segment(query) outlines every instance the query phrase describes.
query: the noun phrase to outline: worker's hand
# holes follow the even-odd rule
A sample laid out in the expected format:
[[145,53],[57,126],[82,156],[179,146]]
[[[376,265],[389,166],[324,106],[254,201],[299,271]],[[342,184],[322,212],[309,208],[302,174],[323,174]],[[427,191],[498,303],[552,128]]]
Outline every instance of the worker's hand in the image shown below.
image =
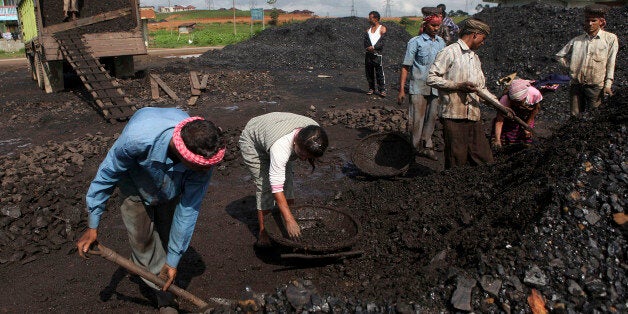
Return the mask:
[[301,236],[301,232],[300,227],[296,221],[292,216],[288,217],[284,219],[287,232],[290,238],[294,240]]
[[369,52],[373,52],[374,50],[374,46],[370,46],[365,49]]
[[91,246],[97,239],[97,229],[88,228],[81,236],[77,242],[77,246],[79,255],[83,258],[87,258],[85,254],[86,253],[88,252]]
[[403,89],[399,91],[397,98],[397,104],[399,105],[403,105],[405,100],[406,94],[405,96],[405,92]]
[[613,92],[612,91],[611,86],[607,86],[609,87],[604,87],[603,92],[604,95],[613,96]]
[[174,268],[168,265],[169,264],[164,264],[158,276],[160,279],[164,280],[165,284],[162,288],[163,291],[167,291],[173,282],[177,274],[177,268]]
[[507,118],[512,119],[516,116],[515,112],[513,111],[514,110],[508,107],[504,107],[505,110],[506,108],[506,114]]
[[524,134],[527,139],[531,138],[532,137],[532,133],[530,131],[526,130],[524,130]]
[[499,150],[503,147],[502,146],[501,140],[496,138],[495,140],[494,138],[491,144],[491,145],[494,150]]
[[467,81],[465,82],[461,82],[457,84],[455,89],[459,91],[469,93],[474,92],[478,90],[475,84],[471,82]]

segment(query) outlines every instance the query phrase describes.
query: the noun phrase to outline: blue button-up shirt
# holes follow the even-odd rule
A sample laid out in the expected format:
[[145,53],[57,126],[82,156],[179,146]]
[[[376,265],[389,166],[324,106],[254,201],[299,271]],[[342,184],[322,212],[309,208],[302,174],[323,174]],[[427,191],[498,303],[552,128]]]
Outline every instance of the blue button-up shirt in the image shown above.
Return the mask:
[[425,33],[412,38],[408,43],[406,53],[404,58],[403,65],[412,67],[411,75],[409,85],[409,94],[434,95],[438,95],[438,92],[436,88],[432,88],[426,85],[427,76],[430,68],[435,59],[437,54],[446,46],[445,41],[439,36],[435,36],[434,41],[430,36]]
[[181,163],[176,163],[168,157],[168,149],[175,125],[190,116],[182,110],[171,108],[144,108],[137,111],[129,121],[101,164],[96,175],[89,188],[86,198],[87,209],[89,213],[88,223],[90,228],[97,228],[106,204],[116,186],[127,194],[140,196],[146,205],[157,205],[181,197],[176,207],[170,233],[166,263],[176,268],[182,255],[188,248],[197,219],[202,200],[209,186],[212,171],[201,172],[189,170]]

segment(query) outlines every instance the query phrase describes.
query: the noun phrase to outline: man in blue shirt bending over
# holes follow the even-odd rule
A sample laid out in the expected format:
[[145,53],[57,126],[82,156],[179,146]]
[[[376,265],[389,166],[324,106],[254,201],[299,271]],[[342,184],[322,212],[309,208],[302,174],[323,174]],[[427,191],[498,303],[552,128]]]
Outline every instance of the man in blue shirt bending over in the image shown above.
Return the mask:
[[402,105],[406,97],[405,86],[409,72],[410,78],[408,91],[410,95],[410,101],[408,115],[408,124],[407,129],[411,137],[413,146],[417,154],[433,160],[437,160],[432,139],[435,126],[438,107],[438,90],[426,85],[427,75],[437,55],[445,46],[445,41],[440,36],[436,35],[441,26],[442,18],[435,8],[422,8],[428,15],[424,17],[420,34],[409,40],[400,75],[400,86],[397,100],[399,105]]
[[211,122],[199,117],[191,117],[181,110],[172,108],[142,108],[135,113],[109,151],[90,186],[86,196],[88,215],[88,230],[77,240],[78,253],[84,258],[91,244],[97,240],[97,228],[107,202],[117,185],[124,200],[120,207],[122,218],[129,235],[133,262],[158,275],[167,283],[161,290],[151,283],[146,284],[156,289],[157,306],[161,309],[174,307],[174,298],[167,290],[176,276],[178,263],[189,245],[199,212],[202,200],[208,188],[214,165],[221,161],[225,153],[219,129]]

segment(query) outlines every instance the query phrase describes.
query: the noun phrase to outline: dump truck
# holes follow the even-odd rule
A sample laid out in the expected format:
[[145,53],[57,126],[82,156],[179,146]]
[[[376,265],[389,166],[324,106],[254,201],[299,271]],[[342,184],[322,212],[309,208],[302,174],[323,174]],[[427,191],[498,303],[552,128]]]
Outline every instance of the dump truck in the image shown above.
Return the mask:
[[140,18],[139,0],[79,0],[78,14],[77,18],[69,19],[64,16],[63,0],[21,0],[18,4],[18,17],[31,74],[39,87],[50,93],[64,90],[64,74],[76,74],[94,98],[94,106],[108,119],[123,119],[131,115],[135,109],[119,86],[116,77],[125,77],[134,75],[133,56],[147,54]]

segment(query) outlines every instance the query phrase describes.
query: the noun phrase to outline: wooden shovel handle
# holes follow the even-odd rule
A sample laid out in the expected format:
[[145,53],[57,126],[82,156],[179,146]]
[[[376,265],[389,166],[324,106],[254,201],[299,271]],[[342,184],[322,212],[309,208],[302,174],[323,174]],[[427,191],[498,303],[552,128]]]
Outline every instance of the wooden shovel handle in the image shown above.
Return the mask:
[[[163,287],[165,285],[165,281],[156,275],[137,265],[130,260],[121,256],[114,251],[101,244],[97,245],[98,250],[91,250],[87,252],[90,254],[99,255],[108,260],[117,264],[132,273],[138,275],[147,280],[153,283],[159,287]],[[173,284],[169,287],[168,291],[191,302],[204,311],[209,308],[209,304],[187,291]]]
[[508,118],[514,120],[527,130],[535,134],[535,131],[524,121],[515,115],[509,118],[509,111],[488,93],[483,90],[477,90],[476,94],[494,108],[502,113]]

